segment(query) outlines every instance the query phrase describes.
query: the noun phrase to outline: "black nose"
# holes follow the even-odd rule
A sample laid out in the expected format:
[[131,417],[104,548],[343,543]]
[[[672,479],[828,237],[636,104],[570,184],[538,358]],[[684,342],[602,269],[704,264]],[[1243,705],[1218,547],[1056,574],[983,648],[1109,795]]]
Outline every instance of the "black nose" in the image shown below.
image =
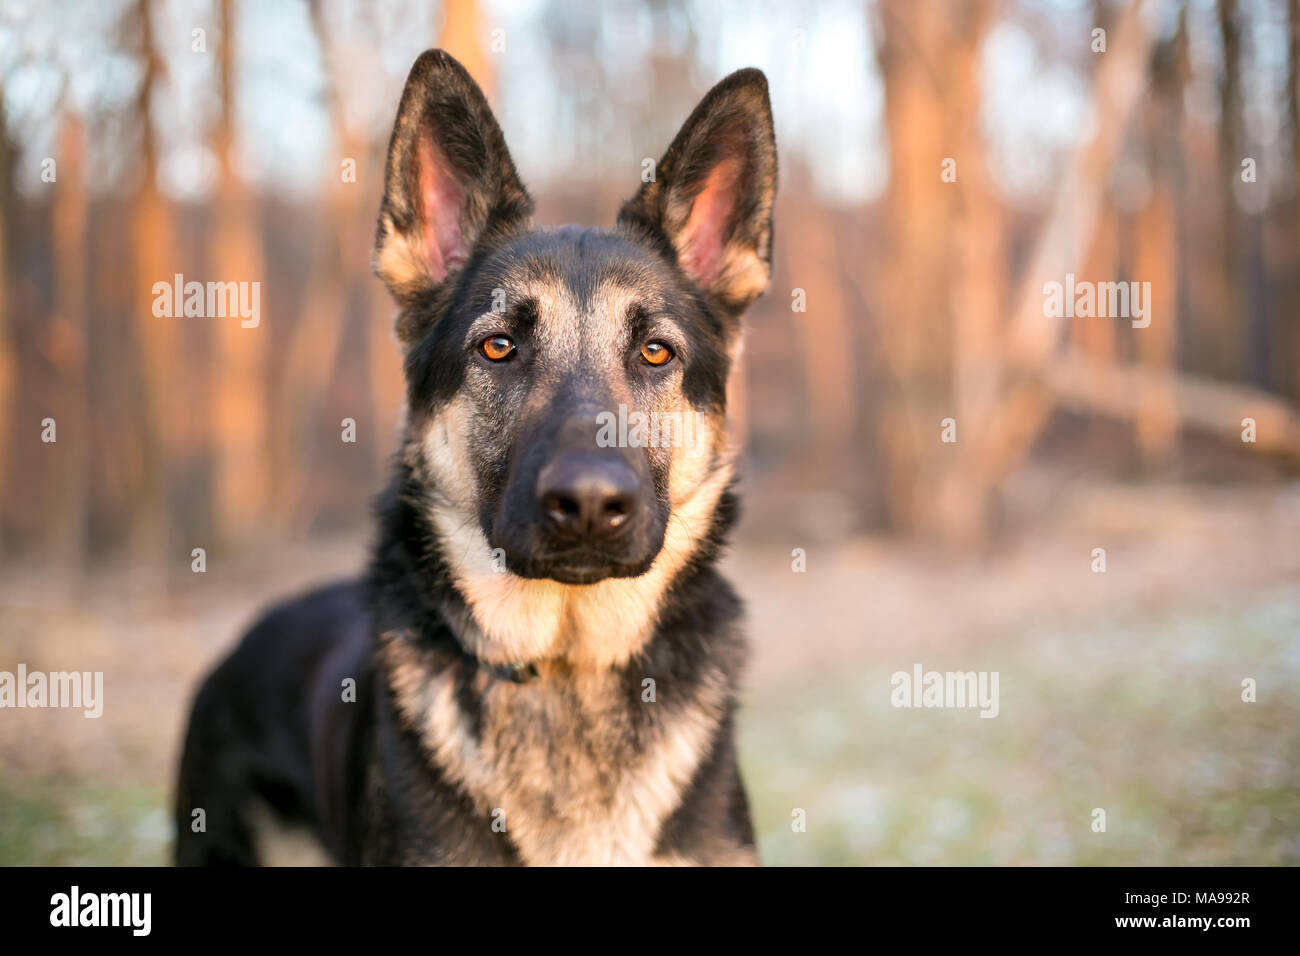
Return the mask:
[[568,453],[558,457],[543,468],[538,478],[537,493],[543,516],[554,531],[574,539],[594,539],[614,536],[631,523],[639,496],[640,483],[635,472],[622,458],[611,455]]

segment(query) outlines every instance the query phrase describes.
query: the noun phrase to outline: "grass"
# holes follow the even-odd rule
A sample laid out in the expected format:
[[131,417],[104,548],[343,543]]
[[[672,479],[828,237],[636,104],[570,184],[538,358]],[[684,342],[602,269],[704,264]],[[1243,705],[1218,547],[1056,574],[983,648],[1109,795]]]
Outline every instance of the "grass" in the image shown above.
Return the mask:
[[[981,645],[915,651],[901,636],[892,648],[792,684],[767,684],[748,693],[741,719],[741,755],[763,861],[768,864],[1046,864],[1113,865],[1300,864],[1300,594],[1290,589],[1265,593],[1249,602],[1168,616],[1135,615],[1127,619],[1038,623]],[[0,776],[0,865],[134,865],[167,863],[172,839],[167,781],[143,771],[106,777],[66,771],[43,777]],[[1000,715],[983,720],[973,710],[895,709],[889,704],[890,674],[919,662],[928,670],[999,671]],[[1258,701],[1241,701],[1241,680],[1256,679]],[[1106,810],[1106,832],[1092,831],[1094,807]],[[806,833],[791,829],[796,808],[806,814]]]
[[0,862],[7,865],[100,866],[162,865],[170,861],[172,826],[164,789],[145,785],[105,784],[91,780],[70,779],[25,784],[20,792],[0,780]]
[[[742,715],[742,762],[765,864],[1046,864],[1109,865],[1296,864],[1300,856],[1300,603],[1290,590],[1246,607],[1163,619],[1100,622],[1086,628],[1029,630],[983,647],[919,655],[927,670],[998,670],[1002,710],[995,719],[981,719],[974,710],[896,709],[889,705],[890,673],[910,669],[917,657],[903,645],[890,661],[867,661],[835,678],[801,686],[767,686],[751,693]],[[1257,702],[1242,702],[1241,679],[1257,680]],[[1093,808],[1106,811],[1106,832],[1093,832]],[[791,827],[795,808],[806,811],[806,833]]]

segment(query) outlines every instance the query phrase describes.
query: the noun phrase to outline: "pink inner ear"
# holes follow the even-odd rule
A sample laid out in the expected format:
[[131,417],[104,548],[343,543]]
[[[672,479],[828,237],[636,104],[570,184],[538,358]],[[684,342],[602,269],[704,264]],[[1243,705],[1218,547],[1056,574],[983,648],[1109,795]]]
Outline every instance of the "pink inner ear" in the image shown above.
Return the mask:
[[422,235],[429,274],[434,283],[442,283],[452,271],[462,267],[469,255],[461,230],[460,217],[465,197],[465,191],[451,174],[449,164],[429,135],[422,135],[417,148],[418,178]]
[[735,187],[740,171],[740,163],[733,158],[720,163],[712,169],[693,204],[689,218],[679,235],[679,261],[684,271],[702,286],[707,287],[717,279],[722,269],[725,238],[735,204]]

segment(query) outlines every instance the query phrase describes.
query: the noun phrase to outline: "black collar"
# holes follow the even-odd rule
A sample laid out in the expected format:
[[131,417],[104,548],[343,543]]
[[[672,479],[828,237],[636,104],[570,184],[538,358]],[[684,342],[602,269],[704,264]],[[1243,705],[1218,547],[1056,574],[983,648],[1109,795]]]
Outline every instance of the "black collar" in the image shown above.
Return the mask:
[[539,673],[535,664],[530,662],[513,662],[505,664],[495,664],[484,661],[467,653],[464,655],[480,669],[490,674],[497,679],[509,681],[515,683],[526,683],[538,677]]

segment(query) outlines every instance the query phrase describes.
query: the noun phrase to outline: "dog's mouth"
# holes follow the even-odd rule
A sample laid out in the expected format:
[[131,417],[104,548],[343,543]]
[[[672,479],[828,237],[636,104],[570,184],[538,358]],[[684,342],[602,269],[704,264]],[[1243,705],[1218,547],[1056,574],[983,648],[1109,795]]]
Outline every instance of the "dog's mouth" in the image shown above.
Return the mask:
[[654,556],[644,560],[632,561],[590,547],[583,547],[535,556],[509,569],[521,577],[533,579],[548,579],[571,585],[591,585],[606,579],[636,577],[646,573],[653,564]]

